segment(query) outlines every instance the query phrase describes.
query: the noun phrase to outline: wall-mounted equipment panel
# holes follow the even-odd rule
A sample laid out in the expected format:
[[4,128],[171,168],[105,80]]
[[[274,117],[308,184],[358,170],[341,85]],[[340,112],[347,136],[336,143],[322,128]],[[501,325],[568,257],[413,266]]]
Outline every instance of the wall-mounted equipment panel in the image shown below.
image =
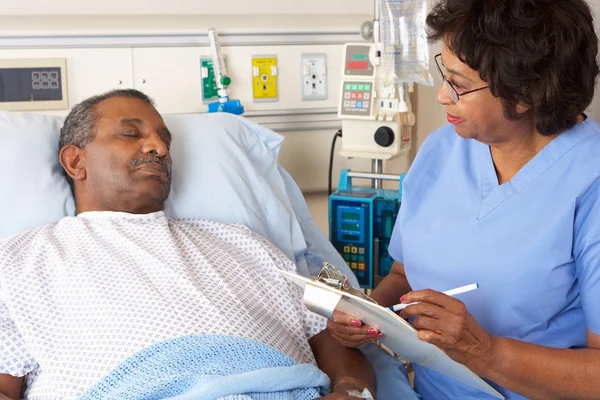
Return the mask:
[[68,109],[66,62],[65,58],[32,59],[25,58],[21,59],[0,59],[0,109],[15,111],[44,110],[59,110]]
[[272,55],[267,56],[252,56],[252,69],[253,77],[252,81],[253,89],[253,101],[258,102],[274,102],[278,101],[278,72],[277,57]]

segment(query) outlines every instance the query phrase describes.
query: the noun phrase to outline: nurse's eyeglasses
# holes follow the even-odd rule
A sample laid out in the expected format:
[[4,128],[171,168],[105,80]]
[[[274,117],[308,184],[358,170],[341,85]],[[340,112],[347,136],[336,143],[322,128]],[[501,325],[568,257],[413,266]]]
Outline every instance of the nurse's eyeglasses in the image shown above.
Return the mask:
[[485,89],[490,87],[487,86],[473,90],[467,91],[459,94],[458,92],[452,85],[447,78],[446,70],[443,64],[443,60],[441,59],[442,53],[435,55],[435,62],[437,66],[439,72],[444,82],[452,100],[457,104],[460,99],[460,97],[472,93]]

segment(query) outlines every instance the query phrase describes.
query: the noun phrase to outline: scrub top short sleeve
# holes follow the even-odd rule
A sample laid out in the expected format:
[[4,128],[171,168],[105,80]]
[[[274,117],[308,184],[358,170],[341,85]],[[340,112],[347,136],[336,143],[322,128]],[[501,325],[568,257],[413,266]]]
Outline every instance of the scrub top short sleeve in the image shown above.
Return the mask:
[[576,213],[576,219],[574,247],[575,262],[582,307],[585,315],[587,326],[593,333],[600,335],[600,178],[587,190],[585,195],[580,199]]
[[[393,230],[388,251],[392,258],[396,261],[400,263],[404,262],[403,258],[402,247],[402,239],[400,229],[400,225],[396,223]],[[402,206],[399,213],[400,215],[402,212]]]
[[410,196],[414,191],[413,179],[418,180],[423,171],[429,168],[436,168],[428,162],[430,161],[429,155],[437,146],[437,141],[435,136],[439,134],[439,131],[433,133],[425,139],[411,167],[402,183],[402,192],[401,205],[398,216],[392,234],[388,251],[395,262],[404,263],[404,258],[402,240],[402,224],[397,222],[410,217],[406,212],[411,208],[403,206],[405,202],[410,205],[412,203]]

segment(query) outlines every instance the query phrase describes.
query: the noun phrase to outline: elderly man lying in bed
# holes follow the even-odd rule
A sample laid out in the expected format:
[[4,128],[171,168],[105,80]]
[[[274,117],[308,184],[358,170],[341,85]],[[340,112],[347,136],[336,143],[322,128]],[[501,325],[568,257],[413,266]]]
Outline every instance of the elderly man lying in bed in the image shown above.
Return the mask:
[[222,224],[203,220],[169,220],[162,211],[170,190],[171,160],[169,152],[171,135],[149,98],[139,92],[127,89],[93,97],[73,108],[61,132],[60,159],[75,195],[77,215],[0,241],[0,398],[33,398],[37,399],[158,398],[176,397],[193,399],[240,398],[316,398],[332,387],[331,399],[348,397],[348,391],[374,390],[374,374],[361,353],[338,345],[325,329],[326,320],[311,313],[303,306],[301,289],[285,281],[276,270],[296,271],[294,264],[269,242],[243,226]]

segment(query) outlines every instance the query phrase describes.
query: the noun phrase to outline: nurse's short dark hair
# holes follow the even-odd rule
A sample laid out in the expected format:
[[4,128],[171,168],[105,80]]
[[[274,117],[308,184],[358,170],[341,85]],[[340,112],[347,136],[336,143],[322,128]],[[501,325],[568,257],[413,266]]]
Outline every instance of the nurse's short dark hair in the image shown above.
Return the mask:
[[591,10],[585,0],[441,0],[433,8],[427,19],[427,31],[430,42],[442,40],[461,61],[479,72],[481,79],[488,82],[492,94],[503,100],[505,117],[514,121],[525,116],[517,113],[516,106],[520,101],[530,107],[528,114],[532,116],[539,132],[546,135],[559,133],[574,126],[578,117],[590,104],[593,98],[595,83],[599,72],[598,57],[598,38],[595,32]]

